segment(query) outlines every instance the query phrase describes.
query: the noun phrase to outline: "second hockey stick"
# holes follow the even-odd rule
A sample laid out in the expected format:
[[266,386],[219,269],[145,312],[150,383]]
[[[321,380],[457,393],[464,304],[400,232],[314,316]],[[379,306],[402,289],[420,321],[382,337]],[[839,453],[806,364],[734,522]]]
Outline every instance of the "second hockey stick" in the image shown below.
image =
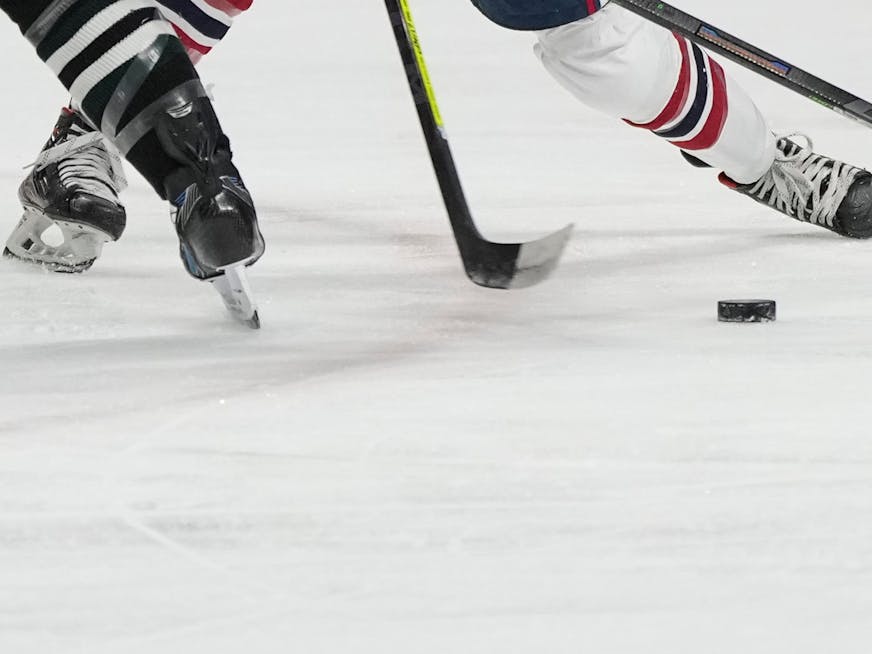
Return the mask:
[[470,280],[481,286],[500,289],[518,288],[531,286],[545,279],[555,268],[571,235],[572,225],[537,240],[520,243],[498,243],[487,240],[479,232],[469,210],[447,139],[407,0],[385,0],[397,45],[405,68],[410,88],[454,235],[466,273]]
[[868,127],[872,127],[872,103],[856,96],[783,60],[720,29],[659,0],[611,0],[616,4],[642,17],[683,36],[700,46],[717,53],[819,104]]

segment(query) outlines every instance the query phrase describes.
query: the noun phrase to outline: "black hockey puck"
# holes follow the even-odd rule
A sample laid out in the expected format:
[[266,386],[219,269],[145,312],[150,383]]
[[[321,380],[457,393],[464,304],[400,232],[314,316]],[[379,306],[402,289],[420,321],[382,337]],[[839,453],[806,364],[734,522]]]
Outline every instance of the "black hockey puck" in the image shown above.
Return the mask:
[[718,321],[723,322],[746,323],[753,322],[771,322],[776,320],[776,302],[772,300],[723,300],[718,302]]

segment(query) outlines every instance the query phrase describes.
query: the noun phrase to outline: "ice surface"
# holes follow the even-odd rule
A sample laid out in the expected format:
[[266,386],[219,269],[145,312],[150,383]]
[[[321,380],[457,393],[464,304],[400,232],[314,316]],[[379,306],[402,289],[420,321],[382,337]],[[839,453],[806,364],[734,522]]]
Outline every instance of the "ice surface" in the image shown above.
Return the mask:
[[[0,653],[569,653],[866,653],[872,634],[872,346],[872,247],[789,221],[726,191],[655,138],[586,111],[549,80],[530,53],[530,36],[502,31],[483,21],[465,0],[415,0],[412,4],[463,179],[481,230],[493,239],[535,238],[572,221],[578,225],[563,264],[547,284],[511,294],[475,288],[462,274],[381,2],[259,1],[203,67],[261,213],[269,251],[250,275],[265,327],[254,333],[227,319],[216,293],[183,273],[167,212],[139,179],[128,192],[129,230],[85,276],[52,276],[3,260],[0,296]],[[682,6],[863,96],[872,96],[868,2],[848,0],[830,14],[810,0],[740,3],[686,0]],[[49,131],[64,93],[4,22],[5,125],[0,177],[3,236],[19,217],[14,187]],[[872,133],[730,65],[779,128],[808,130],[819,149],[870,166]],[[748,295],[777,299],[780,321],[766,326],[717,324],[716,300]]]

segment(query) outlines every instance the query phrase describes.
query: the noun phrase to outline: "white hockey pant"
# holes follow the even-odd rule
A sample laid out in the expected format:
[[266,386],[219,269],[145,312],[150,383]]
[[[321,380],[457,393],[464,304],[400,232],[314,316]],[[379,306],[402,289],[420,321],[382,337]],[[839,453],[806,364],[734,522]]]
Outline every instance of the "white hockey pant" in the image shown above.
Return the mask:
[[610,3],[589,18],[538,33],[535,51],[549,72],[578,99],[592,108],[650,130],[741,183],[756,182],[770,167],[775,157],[775,139],[764,118],[745,91],[726,75],[718,63],[706,53],[686,40]]

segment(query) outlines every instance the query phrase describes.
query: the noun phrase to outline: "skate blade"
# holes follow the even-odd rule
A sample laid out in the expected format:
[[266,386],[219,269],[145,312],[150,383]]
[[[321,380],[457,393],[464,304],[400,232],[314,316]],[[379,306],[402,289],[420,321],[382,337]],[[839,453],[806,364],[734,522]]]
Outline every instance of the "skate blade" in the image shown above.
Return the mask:
[[4,257],[30,265],[39,267],[53,273],[68,274],[77,274],[82,273],[91,268],[96,258],[79,262],[75,264],[55,261],[47,261],[42,258],[36,257],[32,257],[15,252],[7,247],[2,252]]
[[[81,273],[88,269],[100,255],[104,243],[113,239],[102,231],[80,224],[53,220],[39,211],[28,208],[7,241],[3,254],[8,257],[38,265],[52,272],[67,273]],[[52,244],[43,239],[53,226],[59,230],[63,242]]]
[[224,268],[221,276],[209,280],[220,295],[227,309],[236,320],[252,329],[260,329],[261,325],[258,312],[245,271],[245,265],[241,263]]

